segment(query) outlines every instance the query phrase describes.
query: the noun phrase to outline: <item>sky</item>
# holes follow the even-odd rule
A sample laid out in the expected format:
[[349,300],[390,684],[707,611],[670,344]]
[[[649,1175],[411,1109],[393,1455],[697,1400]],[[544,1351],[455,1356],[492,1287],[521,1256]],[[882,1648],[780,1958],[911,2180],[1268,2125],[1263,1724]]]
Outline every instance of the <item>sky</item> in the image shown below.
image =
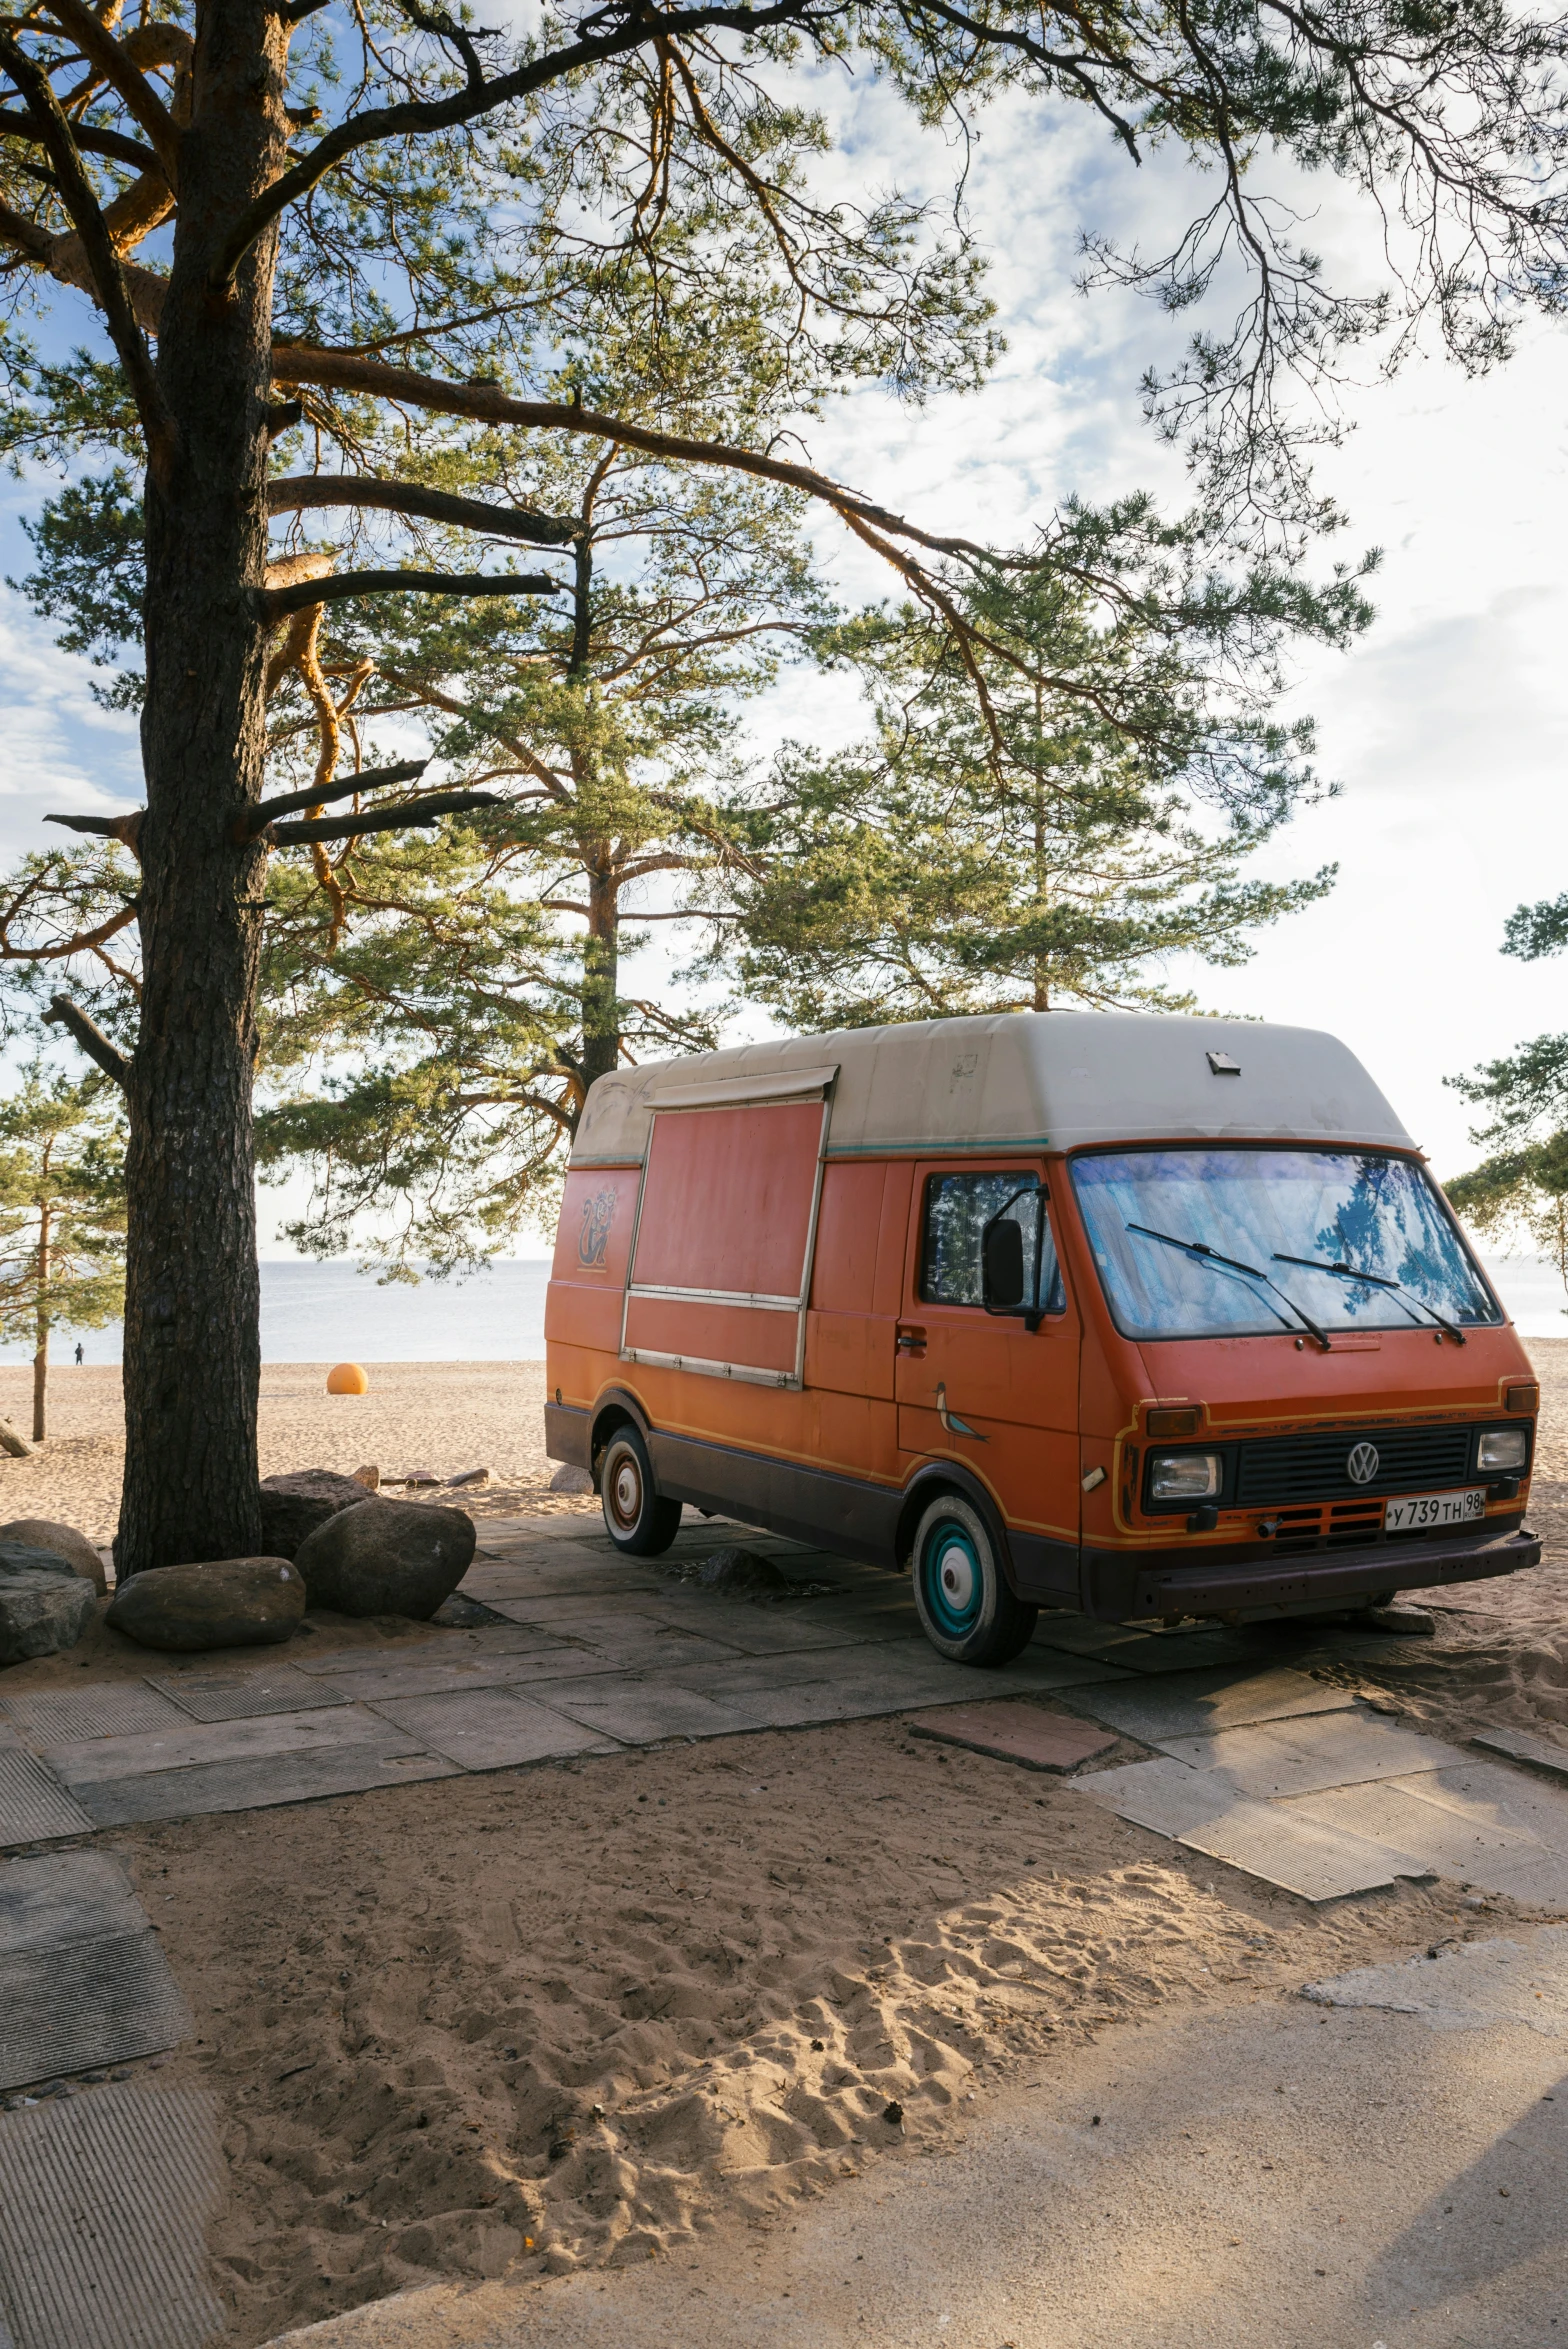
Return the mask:
[[[1563,967],[1519,964],[1498,953],[1504,919],[1518,902],[1568,889],[1563,799],[1565,574],[1568,570],[1568,323],[1526,325],[1513,363],[1473,382],[1435,352],[1345,391],[1345,445],[1319,457],[1318,480],[1350,517],[1338,554],[1382,547],[1375,625],[1349,655],[1313,654],[1294,679],[1292,704],[1317,716],[1320,769],[1342,788],[1273,843],[1254,869],[1281,878],[1338,862],[1339,884],[1326,900],[1261,935],[1246,968],[1166,967],[1211,1009],[1332,1029],[1360,1055],[1442,1175],[1471,1163],[1467,1107],[1443,1080],[1562,1022]],[[1011,104],[984,121],[967,190],[1010,346],[985,391],[908,410],[868,388],[809,431],[813,461],[929,525],[1015,544],[1073,490],[1093,500],[1145,486],[1174,507],[1185,496],[1180,456],[1157,443],[1139,411],[1139,375],[1173,351],[1176,331],[1152,304],[1130,295],[1074,292],[1077,230],[1089,225],[1149,244],[1194,201],[1191,174],[1166,157],[1133,175],[1089,118],[1046,135],[1041,117]],[[16,593],[0,587],[0,688],[9,752],[0,772],[0,853],[62,839],[41,826],[43,811],[133,804],[138,792],[135,723],[93,707],[84,664],[59,653]],[[951,182],[954,154],[873,86],[824,86],[840,145],[830,170],[842,191],[899,183],[938,198]],[[1304,193],[1331,279],[1362,286],[1378,274],[1379,224],[1366,205],[1329,183]],[[763,728],[848,738],[857,716],[848,698],[786,680],[762,714]],[[887,577],[825,524],[820,544],[847,594],[885,594]],[[18,519],[37,502],[36,485],[0,486],[0,568],[17,575],[28,565]],[[262,1193],[268,1252],[288,1195]]]

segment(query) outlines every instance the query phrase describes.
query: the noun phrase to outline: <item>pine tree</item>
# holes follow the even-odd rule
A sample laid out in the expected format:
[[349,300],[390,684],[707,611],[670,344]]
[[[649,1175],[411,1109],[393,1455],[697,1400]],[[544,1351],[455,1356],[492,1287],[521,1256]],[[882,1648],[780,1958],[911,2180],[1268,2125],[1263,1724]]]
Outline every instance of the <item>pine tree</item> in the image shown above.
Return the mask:
[[122,1314],[125,1284],[124,1121],[115,1087],[100,1074],[75,1082],[36,1063],[27,1069],[19,1088],[0,1103],[0,1336],[33,1345],[33,1439],[41,1442],[47,1435],[47,1384],[50,1334],[57,1327],[99,1328]]
[[[264,799],[269,671],[310,660],[324,609],[371,594],[526,597],[555,593],[572,518],[470,497],[428,466],[381,469],[395,416],[525,433],[735,471],[814,498],[891,564],[927,611],[956,612],[943,572],[975,558],[780,452],[773,419],[755,440],[703,441],[592,406],[558,381],[556,355],[617,252],[639,250],[657,277],[670,199],[707,198],[710,227],[672,255],[672,284],[726,269],[736,296],[794,306],[779,382],[877,378],[909,391],[982,372],[988,336],[963,235],[942,243],[902,198],[834,203],[812,179],[824,132],[805,106],[810,74],[840,64],[883,75],[927,122],[962,121],[1009,87],[1034,98],[1043,135],[1065,106],[1092,105],[1130,153],[1173,140],[1215,171],[1202,213],[1153,267],[1100,250],[1097,264],[1191,304],[1235,257],[1254,273],[1235,325],[1206,332],[1153,404],[1197,445],[1214,502],[1304,527],[1315,515],[1275,400],[1281,364],[1326,387],[1347,342],[1430,318],[1471,364],[1500,355],[1523,302],[1555,303],[1565,274],[1560,25],[1503,9],[1409,12],[1357,0],[1330,20],[1257,1],[1165,15],[1003,3],[978,15],[921,0],[603,8],[578,21],[545,8],[520,40],[405,0],[340,13],[320,0],[212,0],[122,29],[117,8],[49,0],[0,31],[0,231],[14,292],[102,322],[93,350],[42,359],[6,312],[14,448],[32,455],[109,450],[143,477],[146,813],[124,839],[136,859],[144,983],[129,1054],[67,1001],[58,1016],[128,1097],[127,1465],[117,1555],[120,1571],[253,1550],[259,1532],[254,1418],[259,1364],[252,1113],[265,874],[270,852],[439,818],[451,796],[427,793],[416,813],[325,815],[339,779]],[[1414,232],[1407,278],[1349,298],[1329,285],[1267,198],[1269,151],[1352,179]],[[350,543],[271,557],[271,519],[308,512],[384,519],[376,560],[342,568]],[[418,539],[431,522],[508,554],[506,568],[430,569]]]

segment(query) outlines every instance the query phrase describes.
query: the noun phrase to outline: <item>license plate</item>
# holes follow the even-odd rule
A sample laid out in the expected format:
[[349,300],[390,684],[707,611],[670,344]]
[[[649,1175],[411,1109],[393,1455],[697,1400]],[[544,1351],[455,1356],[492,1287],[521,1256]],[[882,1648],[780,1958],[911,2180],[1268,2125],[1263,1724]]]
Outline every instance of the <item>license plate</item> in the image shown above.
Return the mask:
[[1453,1492],[1389,1500],[1386,1505],[1384,1531],[1390,1532],[1465,1524],[1483,1519],[1485,1511],[1485,1493],[1480,1487]]

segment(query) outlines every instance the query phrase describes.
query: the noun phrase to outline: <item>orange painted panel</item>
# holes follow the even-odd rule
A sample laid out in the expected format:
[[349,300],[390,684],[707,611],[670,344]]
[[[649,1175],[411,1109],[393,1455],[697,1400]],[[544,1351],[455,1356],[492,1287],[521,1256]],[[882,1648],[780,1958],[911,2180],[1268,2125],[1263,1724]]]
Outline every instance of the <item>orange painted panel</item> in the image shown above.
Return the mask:
[[812,1302],[819,1310],[836,1315],[865,1315],[873,1310],[877,1252],[886,1172],[880,1163],[831,1163],[825,1166],[812,1285]]
[[802,1283],[823,1121],[820,1101],[659,1114],[654,1117],[633,1278],[639,1284],[797,1297]]
[[794,1373],[798,1323],[796,1314],[688,1300],[633,1296],[627,1301],[626,1342],[628,1347],[741,1366]]

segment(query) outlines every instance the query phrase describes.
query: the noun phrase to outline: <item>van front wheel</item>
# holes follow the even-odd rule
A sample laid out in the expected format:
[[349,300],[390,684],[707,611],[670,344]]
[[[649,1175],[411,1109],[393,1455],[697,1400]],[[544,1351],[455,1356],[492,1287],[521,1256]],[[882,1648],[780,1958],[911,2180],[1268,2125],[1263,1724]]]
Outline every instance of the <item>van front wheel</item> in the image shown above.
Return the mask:
[[682,1504],[658,1495],[646,1447],[636,1429],[624,1424],[613,1433],[600,1460],[599,1481],[603,1519],[611,1541],[624,1553],[641,1556],[658,1556],[669,1549],[681,1525]]
[[993,1540],[976,1508],[955,1494],[946,1494],[933,1501],[922,1516],[915,1537],[913,1561],[914,1596],[923,1629],[936,1651],[953,1660],[980,1666],[1000,1666],[1019,1654],[1034,1633],[1038,1610],[1018,1599],[1007,1583]]

